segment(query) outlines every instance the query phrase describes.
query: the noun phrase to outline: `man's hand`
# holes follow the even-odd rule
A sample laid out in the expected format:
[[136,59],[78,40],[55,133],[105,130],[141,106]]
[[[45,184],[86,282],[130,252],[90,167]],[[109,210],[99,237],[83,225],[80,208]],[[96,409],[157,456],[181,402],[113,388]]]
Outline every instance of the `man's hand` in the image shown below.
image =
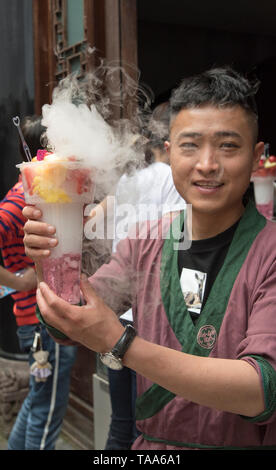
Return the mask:
[[50,255],[50,249],[54,247],[58,244],[58,240],[52,236],[56,233],[55,227],[40,221],[42,215],[41,211],[34,206],[25,206],[22,212],[23,215],[28,219],[24,226],[24,230],[25,234],[23,241],[24,241],[25,249],[26,254],[35,261],[38,261]]
[[123,333],[124,328],[119,321],[115,313],[99,298],[86,278],[82,276],[81,283],[81,289],[87,304],[83,306],[78,306],[72,305],[55,295],[45,283],[40,283],[37,292],[37,302],[41,313],[46,323],[61,331],[74,341],[82,344],[88,348],[98,352],[107,352],[111,350]]

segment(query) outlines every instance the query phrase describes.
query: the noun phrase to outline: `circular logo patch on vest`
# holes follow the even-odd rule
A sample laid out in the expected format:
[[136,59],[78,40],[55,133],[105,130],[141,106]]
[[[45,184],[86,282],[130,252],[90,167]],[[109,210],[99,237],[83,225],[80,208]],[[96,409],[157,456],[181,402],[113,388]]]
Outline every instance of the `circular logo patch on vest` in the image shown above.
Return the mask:
[[215,328],[211,325],[204,325],[199,329],[197,337],[197,341],[200,346],[206,349],[212,349],[216,341],[217,335]]

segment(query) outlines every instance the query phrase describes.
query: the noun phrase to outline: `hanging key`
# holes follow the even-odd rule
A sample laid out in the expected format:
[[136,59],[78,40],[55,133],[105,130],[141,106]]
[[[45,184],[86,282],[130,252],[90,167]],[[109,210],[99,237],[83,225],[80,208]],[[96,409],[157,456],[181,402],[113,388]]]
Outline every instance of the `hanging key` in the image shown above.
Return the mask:
[[31,349],[32,352],[36,352],[39,349],[41,349],[41,337],[40,332],[36,331],[35,332],[33,343]]

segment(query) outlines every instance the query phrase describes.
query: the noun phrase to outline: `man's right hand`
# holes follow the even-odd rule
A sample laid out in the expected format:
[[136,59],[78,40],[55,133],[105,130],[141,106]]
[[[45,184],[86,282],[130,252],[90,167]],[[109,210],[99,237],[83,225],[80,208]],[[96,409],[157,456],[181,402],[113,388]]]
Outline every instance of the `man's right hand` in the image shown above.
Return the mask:
[[58,240],[52,236],[56,233],[55,227],[41,221],[42,214],[41,210],[33,206],[25,206],[22,212],[23,215],[28,219],[24,226],[25,235],[23,240],[24,242],[26,255],[33,259],[34,261],[38,261],[49,256],[51,248],[53,248],[58,244]]

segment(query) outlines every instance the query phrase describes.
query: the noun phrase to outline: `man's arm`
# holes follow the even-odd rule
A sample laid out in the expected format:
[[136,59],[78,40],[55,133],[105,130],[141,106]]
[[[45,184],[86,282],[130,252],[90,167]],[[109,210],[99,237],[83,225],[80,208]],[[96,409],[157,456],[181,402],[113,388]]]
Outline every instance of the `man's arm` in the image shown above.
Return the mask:
[[[198,404],[250,417],[258,416],[264,409],[262,389],[259,377],[254,367],[242,360],[221,359],[200,357],[187,354],[145,341],[137,336],[132,343],[124,358],[124,365],[174,393]],[[55,295],[46,284],[41,283],[37,293],[37,299],[40,310],[46,322],[61,331],[74,340],[97,352],[106,352],[111,350],[122,334],[124,330],[115,314],[95,293],[88,281],[82,279],[81,286],[87,305],[80,307],[70,305]]]
[[[245,361],[241,360],[206,358],[185,354],[162,346],[156,345],[136,337],[124,358],[125,365],[158,384],[184,398],[206,406],[251,417],[256,416],[264,410],[262,387],[259,377],[254,367]],[[56,296],[45,283],[41,283],[37,293],[37,301],[44,320],[50,325],[63,332],[73,340],[97,352],[106,352],[111,350],[123,332],[123,328],[116,315],[96,294],[87,281],[82,281],[82,290],[88,305],[81,307],[71,305]],[[51,237],[55,230],[39,220],[41,213],[32,207],[26,207],[23,214],[30,219],[25,226],[25,237],[24,242],[27,255],[37,260],[49,256],[51,247],[56,243]]]
[[26,291],[30,290],[35,289],[37,284],[37,280],[36,275],[34,269],[28,267],[22,274],[18,275],[14,274],[0,265],[0,284],[9,287],[18,291]]
[[220,410],[251,417],[259,416],[264,410],[264,404],[259,376],[253,367],[245,361],[194,356],[147,342],[140,338],[136,338],[125,355],[124,365],[132,369],[175,394],[195,403]]

